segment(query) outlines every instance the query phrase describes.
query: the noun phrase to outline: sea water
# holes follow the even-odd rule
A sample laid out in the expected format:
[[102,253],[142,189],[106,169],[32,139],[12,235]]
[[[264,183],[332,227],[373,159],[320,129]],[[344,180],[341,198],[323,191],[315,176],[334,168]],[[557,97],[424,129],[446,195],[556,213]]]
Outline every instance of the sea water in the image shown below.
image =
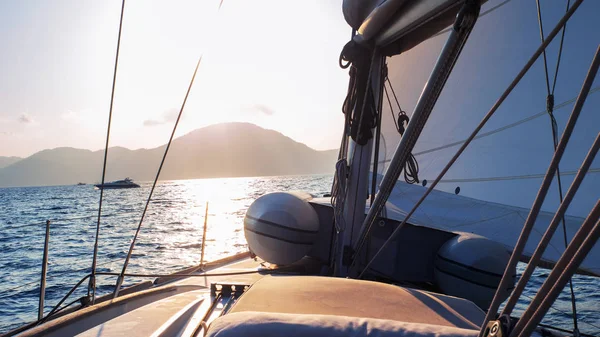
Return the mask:
[[[46,220],[50,220],[50,237],[45,310],[46,314],[83,277],[90,273],[100,192],[91,185],[71,186],[0,188],[0,334],[37,318],[39,289]],[[159,182],[150,203],[127,271],[133,273],[170,273],[199,263],[205,210],[208,201],[208,225],[205,259],[209,261],[247,250],[243,229],[243,218],[246,210],[255,199],[266,193],[278,191],[303,190],[319,197],[330,191],[332,175],[305,176],[206,179]],[[151,183],[141,183],[141,188],[105,190],[104,194],[98,256],[98,272],[120,272],[132,238],[137,227],[151,187]],[[590,277],[578,277],[574,280],[581,332],[600,335],[600,282]],[[564,291],[543,322],[572,330],[570,294]],[[546,270],[537,271],[517,309],[521,311],[547,275]],[[105,294],[114,290],[115,278],[98,276],[98,294]],[[87,295],[87,282],[72,295],[73,300]],[[142,280],[128,277],[125,286]]]

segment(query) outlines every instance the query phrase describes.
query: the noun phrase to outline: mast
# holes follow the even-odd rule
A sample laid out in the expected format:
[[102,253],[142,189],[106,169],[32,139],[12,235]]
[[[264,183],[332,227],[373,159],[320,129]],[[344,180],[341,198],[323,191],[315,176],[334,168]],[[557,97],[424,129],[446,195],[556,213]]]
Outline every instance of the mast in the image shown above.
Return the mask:
[[352,112],[352,126],[346,128],[350,134],[343,137],[349,137],[347,151],[343,156],[347,158],[348,170],[347,174],[346,191],[347,195],[343,204],[343,215],[344,229],[338,233],[335,261],[335,275],[346,277],[353,253],[352,248],[358,238],[365,215],[365,211],[369,194],[369,176],[374,144],[373,136],[376,128],[375,117],[381,109],[379,97],[382,93],[383,80],[382,71],[384,63],[384,58],[378,49],[361,48],[351,42],[346,46],[354,51],[362,54],[352,61],[355,68],[356,81],[363,80],[363,84],[357,82],[356,102],[347,113]]
[[396,149],[393,157],[381,183],[380,189],[362,225],[358,226],[360,230],[359,237],[354,240],[354,251],[349,273],[351,277],[358,275],[357,268],[363,255],[363,249],[367,242],[372,228],[383,209],[417,141],[454,66],[478,18],[480,6],[478,1],[466,1],[457,15],[445,45],[416,105],[407,128]]

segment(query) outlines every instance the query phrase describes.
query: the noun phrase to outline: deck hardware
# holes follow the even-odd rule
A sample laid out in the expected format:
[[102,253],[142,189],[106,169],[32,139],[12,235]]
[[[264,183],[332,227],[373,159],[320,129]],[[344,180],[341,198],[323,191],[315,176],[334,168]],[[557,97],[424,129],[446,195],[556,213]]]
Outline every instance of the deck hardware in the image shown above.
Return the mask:
[[491,337],[501,337],[505,336],[505,332],[501,323],[499,320],[495,320],[497,321],[490,321],[488,324],[486,331],[486,336]]
[[211,283],[210,291],[211,297],[215,297],[219,295],[223,297],[240,296],[249,288],[249,284],[235,283]]
[[507,315],[501,315],[495,320],[489,321],[484,332],[484,336],[489,337],[506,337],[510,334],[512,329],[518,320],[517,318],[513,318]]

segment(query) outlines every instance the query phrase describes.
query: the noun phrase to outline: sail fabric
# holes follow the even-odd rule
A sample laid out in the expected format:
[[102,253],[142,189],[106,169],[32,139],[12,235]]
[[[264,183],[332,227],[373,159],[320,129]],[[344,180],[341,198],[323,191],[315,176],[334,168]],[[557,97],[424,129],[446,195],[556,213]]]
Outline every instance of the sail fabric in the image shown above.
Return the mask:
[[[543,66],[538,62],[509,96],[445,175],[425,204],[424,214],[417,212],[415,220],[419,225],[454,231],[472,231],[511,247],[516,241],[554,153],[550,120],[546,112],[546,91]],[[412,152],[419,165],[419,185],[433,181],[495,102],[540,43],[539,31],[536,7],[517,2],[511,2],[479,19]],[[375,175],[377,191],[401,138],[393,122],[401,108],[410,117],[446,39],[447,33],[423,42],[405,54],[386,58],[389,81],[386,85],[388,95],[383,95],[381,135]],[[554,115],[557,119],[559,138],[562,133],[597,45],[596,41],[581,39],[580,44],[587,54],[565,48],[557,88]],[[588,97],[560,164],[564,196],[598,132],[600,123],[597,107],[600,103],[600,86],[595,85]],[[600,157],[597,157],[568,209],[568,238],[572,237],[597,200],[600,186]],[[398,184],[411,191],[405,195],[394,193],[390,199],[390,210],[409,211],[425,189],[420,186],[406,186],[401,175]],[[551,220],[552,213],[541,213],[525,253],[530,254]],[[550,262],[555,261],[564,248],[562,228],[559,228],[544,258]],[[541,208],[547,211],[555,211],[560,203],[556,177]],[[600,256],[596,247],[584,264],[586,271],[599,275]],[[500,3],[489,1],[482,9],[483,13]],[[558,3],[546,6],[558,12],[565,11]],[[501,25],[511,13],[519,13],[510,20],[511,25]],[[524,48],[506,48],[506,43],[522,46]],[[586,23],[595,21],[576,19],[572,22]],[[437,195],[449,196],[438,203]],[[455,201],[460,210],[450,209]],[[454,199],[456,189],[460,190],[458,199]],[[493,222],[488,220],[494,216],[500,217]],[[559,40],[550,45],[557,48]],[[474,223],[484,219],[483,225]],[[451,219],[443,218],[448,213]]]
[[[503,244],[507,249],[512,250],[517,241],[529,213],[529,209],[490,202],[453,194],[434,189],[411,217],[408,222],[414,225],[423,226],[457,233],[464,232],[473,233]],[[402,221],[407,214],[426,191],[425,187],[398,182],[395,187],[386,206],[386,217],[393,220]],[[554,214],[542,211],[538,216],[523,253],[524,257],[530,257],[553,218]],[[558,227],[542,257],[545,262],[554,263],[559,259],[565,249],[562,228]],[[596,245],[588,255],[580,267],[581,270],[600,277],[600,245]],[[573,216],[565,216],[567,236],[570,240],[581,226],[584,218]]]
[[[554,152],[550,120],[545,112],[547,95],[544,81],[544,68],[539,61],[508,97],[474,140],[449,170],[423,204],[411,218],[408,223],[447,231],[475,233],[501,243],[511,251],[517,241]],[[540,43],[536,7],[513,1],[499,8],[499,2],[488,1],[481,10],[490,14],[479,19],[464,48],[412,152],[419,165],[419,184],[407,185],[402,174],[387,204],[387,217],[401,221],[423,194],[426,187],[435,179],[522,67]],[[372,176],[377,180],[372,193],[376,193],[401,138],[394,121],[402,109],[410,117],[448,36],[442,34],[420,44],[406,53],[386,58],[388,80],[385,84],[387,95],[383,94],[381,132],[377,154],[378,167],[372,166]],[[579,39],[583,52],[565,47],[558,81],[554,114],[558,124],[559,138],[562,133],[597,45],[595,40]],[[595,85],[589,95],[560,164],[563,196],[567,191],[599,130],[600,116],[596,113],[600,100],[600,86]],[[566,222],[568,242],[572,238],[597,200],[600,187],[600,156],[594,162],[567,211]],[[546,197],[539,215],[524,251],[524,257],[531,256],[560,203],[556,177]],[[544,262],[555,263],[564,250],[564,235],[560,224],[543,257]],[[600,245],[596,245],[579,268],[586,273],[600,276]],[[565,10],[563,4],[549,3],[546,8],[560,14]],[[593,19],[574,17],[573,22],[597,24]],[[559,41],[554,40],[552,55],[554,62]],[[507,44],[521,48],[506,48]],[[552,26],[556,21],[547,23]]]

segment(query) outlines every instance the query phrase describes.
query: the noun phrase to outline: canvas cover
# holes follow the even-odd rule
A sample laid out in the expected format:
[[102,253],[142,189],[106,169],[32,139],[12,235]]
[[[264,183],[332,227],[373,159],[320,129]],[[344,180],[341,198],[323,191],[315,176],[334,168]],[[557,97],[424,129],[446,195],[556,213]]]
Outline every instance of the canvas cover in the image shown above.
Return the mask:
[[266,337],[274,336],[299,337],[310,336],[321,337],[434,337],[438,336],[457,337],[476,337],[479,331],[472,329],[461,329],[452,327],[374,319],[327,315],[289,314],[257,312],[241,312],[224,315],[213,321],[207,333],[207,337],[227,337],[231,336]]
[[[529,209],[489,202],[436,190],[433,190],[409,221],[411,224],[455,232],[463,232],[474,233],[504,244],[511,251],[517,241],[529,213]],[[398,182],[388,201],[386,209],[388,218],[401,221],[426,191],[425,187]],[[523,253],[527,257],[531,256],[555,214],[548,212],[540,212]],[[551,263],[556,262],[564,250],[564,240],[562,230],[559,226],[543,256],[544,261]],[[579,268],[588,273],[600,276],[600,246],[596,245],[592,250]],[[566,216],[567,238],[572,238],[583,222],[583,218],[572,216]]]
[[266,312],[295,315],[324,315],[387,320],[477,330],[484,320],[484,312],[473,303],[467,300],[420,290],[405,288],[378,282],[330,277],[306,276],[267,276],[256,282],[232,307],[229,313],[250,312]]
[[398,54],[415,46],[452,24],[464,0],[425,0],[421,1],[407,0],[343,0],[343,14],[348,24],[358,32],[354,39],[358,43],[366,43],[373,42],[377,45],[384,47],[384,54],[389,55]]

